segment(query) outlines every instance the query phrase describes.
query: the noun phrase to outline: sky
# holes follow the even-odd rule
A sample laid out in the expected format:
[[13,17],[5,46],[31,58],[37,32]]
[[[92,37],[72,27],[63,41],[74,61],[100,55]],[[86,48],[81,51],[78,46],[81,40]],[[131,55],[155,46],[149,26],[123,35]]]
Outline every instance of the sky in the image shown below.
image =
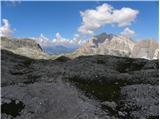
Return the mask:
[[6,36],[11,34],[15,37],[36,37],[40,36],[47,39],[47,40],[51,40],[56,41],[58,38],[62,41],[68,40],[68,41],[72,40],[76,40],[79,36],[83,36],[83,38],[87,38],[94,35],[97,35],[104,32],[108,33],[117,34],[127,35],[138,41],[138,40],[152,38],[158,41],[158,32],[159,34],[158,28],[159,24],[158,23],[158,14],[159,16],[158,9],[158,1],[147,1],[149,2],[141,1],[138,2],[134,1],[123,2],[118,1],[98,2],[99,1],[81,2],[83,1],[75,2],[69,2],[43,1],[39,2],[33,1],[23,1],[15,3],[9,2],[4,2],[4,0],[1,4],[1,13],[2,11],[1,20],[1,35],[6,35]]

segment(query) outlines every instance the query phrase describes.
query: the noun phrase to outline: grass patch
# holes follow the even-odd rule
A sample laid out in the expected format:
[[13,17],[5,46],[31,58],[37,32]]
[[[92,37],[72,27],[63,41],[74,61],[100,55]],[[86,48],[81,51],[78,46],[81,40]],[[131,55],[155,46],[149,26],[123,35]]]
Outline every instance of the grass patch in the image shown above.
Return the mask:
[[53,61],[61,62],[65,62],[71,59],[65,56],[61,56],[59,57]]
[[105,64],[105,61],[100,59],[97,59],[97,64]]
[[75,76],[71,78],[68,79],[73,83],[79,88],[83,91],[85,92],[85,93],[88,97],[92,97],[92,96],[101,101],[113,101],[118,102],[120,95],[120,85],[118,84],[107,82],[103,80],[99,81],[98,79],[98,81],[94,80],[85,80],[77,76]]
[[32,64],[33,60],[34,59],[27,59],[22,63],[27,67],[28,67]]
[[27,78],[28,78],[27,81],[22,82],[25,84],[32,84],[38,81],[36,80],[41,77],[40,76],[30,75],[28,75]]
[[133,59],[129,58],[124,59],[126,60],[119,61],[117,64],[117,68],[116,66],[117,71],[121,72],[122,73],[129,72],[130,71],[134,71],[141,70],[143,66],[144,66],[146,62],[142,61],[137,61]]

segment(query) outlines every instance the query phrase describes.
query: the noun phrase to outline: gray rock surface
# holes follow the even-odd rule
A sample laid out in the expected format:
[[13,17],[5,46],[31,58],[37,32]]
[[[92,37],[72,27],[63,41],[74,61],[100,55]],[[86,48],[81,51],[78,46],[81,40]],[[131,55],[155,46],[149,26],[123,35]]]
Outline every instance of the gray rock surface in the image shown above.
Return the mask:
[[159,93],[158,89],[159,85],[159,64],[158,60],[135,59],[129,58],[99,55],[91,56],[82,56],[72,60],[65,57],[58,58],[55,60],[37,60],[18,55],[6,50],[1,50],[1,77],[2,75],[1,84],[2,88],[1,91],[2,95],[1,96],[2,101],[1,103],[2,113],[1,118],[46,118],[50,119],[55,118],[116,118],[159,118]]
[[122,111],[124,111],[128,109],[129,111],[128,115],[133,118],[158,118],[159,111],[158,113],[159,105],[159,101],[158,97],[154,97],[159,95],[158,86],[159,85],[142,84],[138,84],[136,85],[131,85],[123,87],[121,91],[122,96],[126,96],[125,97],[123,101],[120,101],[124,104],[121,108]]

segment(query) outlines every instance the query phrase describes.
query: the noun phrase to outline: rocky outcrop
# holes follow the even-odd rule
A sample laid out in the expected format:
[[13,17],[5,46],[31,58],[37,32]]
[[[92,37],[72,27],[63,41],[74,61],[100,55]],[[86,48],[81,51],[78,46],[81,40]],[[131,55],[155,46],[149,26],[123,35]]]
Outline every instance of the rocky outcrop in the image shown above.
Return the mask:
[[155,49],[155,50],[154,54],[153,59],[159,59],[159,49]]
[[17,39],[4,37],[1,37],[1,49],[5,49],[13,52],[17,54],[18,54],[32,58],[38,59],[42,59],[47,58],[47,54],[43,52],[43,51],[40,45],[35,41],[31,39],[26,38],[25,40],[25,38],[21,39]]
[[46,118],[50,119],[57,118],[118,118],[158,118],[159,116],[159,61],[155,60],[137,59],[105,55],[83,56],[76,58],[72,60],[65,57],[61,57],[54,60],[37,60],[18,55],[6,50],[2,50],[1,55],[1,84],[2,88],[1,91],[2,111],[1,118]]
[[140,58],[153,59],[158,59],[159,58],[158,51],[159,46],[157,42],[154,40],[142,40],[138,42],[134,47],[132,53],[132,57],[136,58]]

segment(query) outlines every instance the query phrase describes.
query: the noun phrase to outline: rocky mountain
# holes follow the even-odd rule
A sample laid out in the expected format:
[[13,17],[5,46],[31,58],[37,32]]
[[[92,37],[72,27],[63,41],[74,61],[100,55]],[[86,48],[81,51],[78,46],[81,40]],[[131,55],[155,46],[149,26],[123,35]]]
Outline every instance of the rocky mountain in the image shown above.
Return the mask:
[[74,59],[70,59],[64,56],[60,57],[55,60],[42,60],[33,59],[19,55],[7,50],[2,49],[1,52],[1,118],[17,118],[21,119],[30,118],[49,118],[47,119],[60,118],[87,118],[104,118],[108,119],[119,118],[123,119],[128,118],[154,118],[159,118],[159,60],[152,60],[142,59],[104,55],[81,56]]
[[57,57],[61,55],[64,55],[68,57],[73,58],[84,55],[110,55],[124,57],[138,58],[153,59],[159,59],[159,43],[154,40],[141,40],[137,42],[132,40],[128,37],[121,35],[116,35],[104,33],[101,34],[96,36],[92,39],[86,42],[79,48],[71,47],[67,47],[69,48],[60,45],[50,46],[45,46],[41,47],[37,42],[36,40],[35,40],[24,38],[19,39],[2,37],[1,40],[1,47],[2,49],[6,49],[18,54],[26,56],[31,58],[42,59],[50,59]]
[[31,39],[25,38],[17,39],[13,38],[1,37],[1,49],[5,49],[13,52],[17,54],[18,54],[29,57],[37,59],[44,59],[48,57],[49,56],[45,53],[43,51],[40,45],[35,41]]
[[129,37],[121,35],[115,35],[111,34],[103,33],[99,35],[94,37],[92,40],[90,40],[80,47],[80,48],[73,54],[77,56],[82,55],[93,55],[97,54],[104,55],[111,55],[125,57],[141,58],[152,59],[158,59],[159,57],[160,56],[156,56],[158,51],[159,51],[159,47],[158,43],[154,40],[142,40],[138,42],[131,40]]
[[135,42],[128,38],[128,37],[120,35],[118,36],[119,35],[115,35],[103,33],[99,35],[94,37],[94,38],[83,45],[82,46],[81,48],[76,51],[77,52],[80,54],[97,54],[106,55],[123,56],[131,56],[131,52],[135,44]]

